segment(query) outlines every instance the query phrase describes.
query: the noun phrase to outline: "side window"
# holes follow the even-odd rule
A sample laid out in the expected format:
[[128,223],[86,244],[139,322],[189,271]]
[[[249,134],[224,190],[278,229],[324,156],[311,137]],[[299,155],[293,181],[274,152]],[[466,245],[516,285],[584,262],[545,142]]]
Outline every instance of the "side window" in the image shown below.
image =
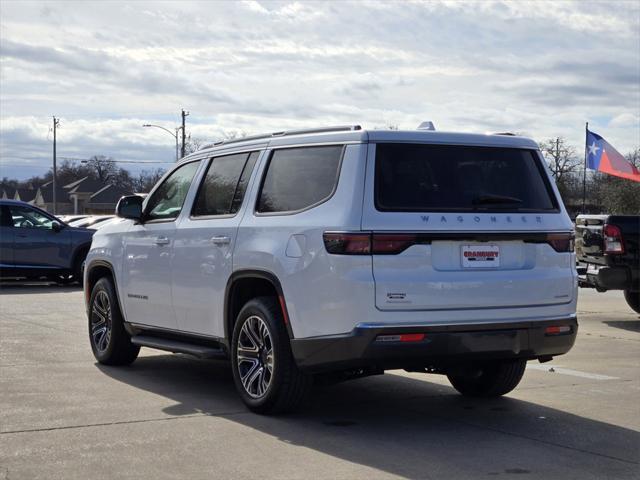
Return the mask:
[[53,219],[34,209],[28,207],[18,206],[10,206],[10,210],[13,226],[17,228],[27,228],[48,229],[52,228]]
[[251,154],[245,153],[217,157],[212,160],[197,195],[192,214],[198,216],[227,215],[236,213],[241,206],[250,176],[260,152],[252,152]]
[[145,209],[147,219],[151,220],[160,219],[176,219],[182,208],[192,180],[200,163],[199,161],[194,161],[183,165],[171,173],[155,191],[149,199]]
[[258,201],[257,212],[262,213],[287,212],[301,210],[319,204],[331,196],[337,183],[343,146],[327,146],[325,147],[309,147],[275,150],[268,165]]

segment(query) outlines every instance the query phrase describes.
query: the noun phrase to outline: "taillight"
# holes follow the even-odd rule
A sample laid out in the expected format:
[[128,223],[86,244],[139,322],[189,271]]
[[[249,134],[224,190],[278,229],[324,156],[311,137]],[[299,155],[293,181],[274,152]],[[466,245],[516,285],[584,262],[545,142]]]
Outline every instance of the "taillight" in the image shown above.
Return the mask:
[[381,342],[419,342],[424,340],[426,336],[424,333],[411,333],[409,334],[382,335],[377,335],[376,341]]
[[548,233],[546,239],[547,243],[557,252],[574,252],[574,233]]
[[405,250],[412,245],[416,243],[418,237],[414,234],[373,234],[372,247],[372,254],[398,254]]
[[619,227],[614,225],[606,224],[603,229],[604,241],[604,249],[605,253],[612,254],[620,254],[624,253],[624,246],[623,239],[621,231]]
[[567,325],[563,325],[565,326],[550,326],[545,328],[545,335],[549,336],[550,335],[559,335],[568,334],[572,332],[572,327]]
[[367,255],[371,253],[371,235],[368,233],[341,233],[325,232],[323,236],[325,247],[328,253],[334,254],[355,255]]
[[424,243],[417,234],[369,233],[355,233],[325,232],[323,235],[324,242],[327,252],[333,254],[356,255],[367,255],[371,254],[382,255],[386,255],[399,254],[411,246],[418,243]]

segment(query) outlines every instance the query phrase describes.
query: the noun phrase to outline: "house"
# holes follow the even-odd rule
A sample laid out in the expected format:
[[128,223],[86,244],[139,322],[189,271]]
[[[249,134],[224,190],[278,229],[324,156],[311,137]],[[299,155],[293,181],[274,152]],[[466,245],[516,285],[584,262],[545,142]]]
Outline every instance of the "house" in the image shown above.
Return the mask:
[[122,196],[129,195],[132,193],[112,184],[108,184],[94,193],[86,204],[83,213],[98,214],[114,214],[116,205]]
[[[36,206],[50,212],[54,212],[53,203],[53,182],[49,181],[41,185],[37,191],[34,201],[32,203]],[[56,214],[71,214],[75,213],[68,192],[62,186],[58,185],[56,187],[56,204],[57,202]]]
[[4,199],[8,199],[19,200],[29,203],[33,203],[37,194],[37,189],[35,189],[31,186],[27,188],[15,188],[7,185],[3,185],[0,189],[0,198]]

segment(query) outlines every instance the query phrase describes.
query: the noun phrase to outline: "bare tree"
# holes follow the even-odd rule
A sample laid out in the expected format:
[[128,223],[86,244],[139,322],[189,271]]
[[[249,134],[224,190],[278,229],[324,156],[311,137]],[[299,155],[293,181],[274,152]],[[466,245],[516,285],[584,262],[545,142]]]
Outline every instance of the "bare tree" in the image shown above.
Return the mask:
[[87,162],[87,166],[90,167],[96,179],[105,183],[113,179],[118,176],[118,168],[115,162],[112,158],[101,155],[94,155]]
[[134,182],[134,188],[136,192],[141,193],[148,193],[164,174],[165,170],[161,168],[158,168],[153,170],[144,170],[140,172]]
[[570,175],[578,170],[582,164],[582,159],[578,156],[574,147],[567,144],[566,139],[562,137],[558,137],[554,139],[553,138],[541,143],[540,147],[543,154],[548,163],[556,182],[560,183]]
[[583,160],[578,156],[574,147],[567,144],[566,138],[561,137],[556,137],[540,143],[540,149],[548,163],[552,174],[554,178],[562,196],[566,201],[573,183],[575,183],[575,174],[579,172]]

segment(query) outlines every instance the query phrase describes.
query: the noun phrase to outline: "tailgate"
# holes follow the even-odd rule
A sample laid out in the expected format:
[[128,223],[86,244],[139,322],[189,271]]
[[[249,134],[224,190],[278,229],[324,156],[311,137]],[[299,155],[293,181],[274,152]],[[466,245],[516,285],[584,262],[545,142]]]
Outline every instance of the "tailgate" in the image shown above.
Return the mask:
[[575,228],[576,236],[575,246],[577,259],[579,262],[606,265],[606,259],[604,255],[604,249],[603,228],[608,216],[592,215],[579,215],[576,220],[576,224]]
[[368,171],[362,229],[372,232],[372,249],[376,307],[381,310],[466,310],[541,306],[568,303],[573,300],[575,283],[572,224],[556,197],[537,151],[531,149],[483,147],[479,145],[379,144],[369,150]]

